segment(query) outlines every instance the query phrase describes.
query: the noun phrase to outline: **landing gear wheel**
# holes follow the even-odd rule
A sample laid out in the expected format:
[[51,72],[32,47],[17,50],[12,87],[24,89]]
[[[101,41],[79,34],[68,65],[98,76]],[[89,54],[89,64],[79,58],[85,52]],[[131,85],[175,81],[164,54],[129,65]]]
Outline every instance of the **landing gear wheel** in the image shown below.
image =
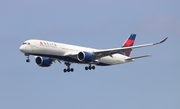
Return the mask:
[[95,66],[92,66],[93,71],[95,68]]
[[75,70],[72,68],[69,70],[72,72]]
[[65,74],[67,70],[66,69],[62,70],[64,71]]
[[90,66],[86,66],[85,69],[86,70],[92,70],[90,69],[94,70],[95,68],[95,66],[94,66],[88,65]]
[[27,64],[29,61],[30,63],[30,59],[26,59]]
[[91,66],[89,66],[89,70],[91,70]]
[[67,72],[70,72],[70,69],[67,69]]
[[62,70],[66,73],[67,72],[73,72],[75,70],[72,68],[70,68],[71,63],[69,62],[65,62],[65,64],[67,67],[67,69]]
[[70,69],[66,69],[62,70],[65,72],[63,73],[69,72],[73,72],[75,70],[72,68]]
[[86,65],[85,70],[88,70],[88,67]]

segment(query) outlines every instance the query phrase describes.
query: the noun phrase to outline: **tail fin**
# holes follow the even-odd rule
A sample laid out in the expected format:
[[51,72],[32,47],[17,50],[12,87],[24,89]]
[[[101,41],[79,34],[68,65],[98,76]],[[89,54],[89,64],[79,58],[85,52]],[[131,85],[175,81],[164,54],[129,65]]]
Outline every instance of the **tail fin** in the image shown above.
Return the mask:
[[[122,46],[122,47],[126,47],[133,46],[136,36],[136,34],[131,34],[128,38],[124,43]],[[129,57],[132,50],[131,48],[130,50],[124,51],[125,55]]]

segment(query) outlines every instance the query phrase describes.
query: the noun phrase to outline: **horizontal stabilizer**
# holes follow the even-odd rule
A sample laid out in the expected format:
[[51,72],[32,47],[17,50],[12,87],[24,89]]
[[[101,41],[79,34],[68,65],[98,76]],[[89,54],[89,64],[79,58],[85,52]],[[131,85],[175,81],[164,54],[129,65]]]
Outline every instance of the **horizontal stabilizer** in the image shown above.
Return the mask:
[[135,59],[147,57],[151,56],[153,55],[143,55],[143,56],[131,57],[124,59],[126,60],[130,60],[128,61]]

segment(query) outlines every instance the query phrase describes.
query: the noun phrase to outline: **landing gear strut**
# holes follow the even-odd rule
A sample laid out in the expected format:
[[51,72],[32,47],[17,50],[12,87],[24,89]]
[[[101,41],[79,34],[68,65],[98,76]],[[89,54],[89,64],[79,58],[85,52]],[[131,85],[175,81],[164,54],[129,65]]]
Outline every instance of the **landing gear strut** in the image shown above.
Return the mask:
[[90,69],[94,70],[95,68],[95,66],[91,66],[91,63],[90,65],[85,67],[85,70],[92,70]]
[[71,63],[70,62],[66,62],[64,63],[67,67],[67,69],[62,70],[66,73],[67,72],[73,72],[75,70],[72,68],[70,68]]
[[26,62],[28,62],[26,63],[30,62],[29,55],[25,54],[25,56],[27,56]]

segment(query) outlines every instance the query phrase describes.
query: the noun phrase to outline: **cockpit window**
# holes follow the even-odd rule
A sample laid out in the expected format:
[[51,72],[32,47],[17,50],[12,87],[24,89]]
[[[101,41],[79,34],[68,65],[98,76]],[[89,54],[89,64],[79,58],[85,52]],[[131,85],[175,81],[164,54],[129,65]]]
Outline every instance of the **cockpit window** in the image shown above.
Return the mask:
[[27,44],[27,42],[24,42],[23,45]]
[[28,42],[24,42],[23,45],[30,45],[30,43]]

